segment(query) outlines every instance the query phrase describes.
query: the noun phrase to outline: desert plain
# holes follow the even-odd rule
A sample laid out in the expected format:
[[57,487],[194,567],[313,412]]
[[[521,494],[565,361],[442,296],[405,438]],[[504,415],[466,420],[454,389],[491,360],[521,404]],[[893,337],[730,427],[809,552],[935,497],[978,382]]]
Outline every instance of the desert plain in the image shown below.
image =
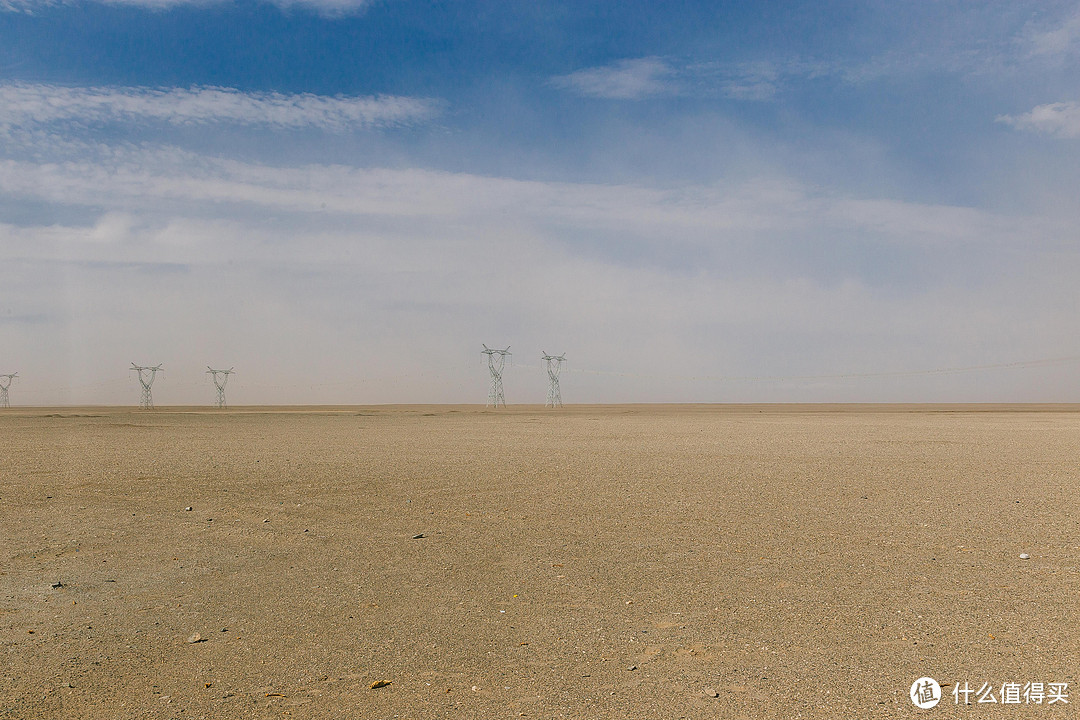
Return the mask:
[[[57,408],[0,410],[0,718],[661,718],[1074,717],[1080,694],[1080,406],[824,406],[624,405],[543,407],[412,406],[204,409]],[[1067,683],[1067,698],[1002,702],[1011,683]],[[923,711],[909,700],[909,687],[924,675],[942,684],[941,704]],[[986,683],[996,703],[955,704],[957,684],[976,691]]]

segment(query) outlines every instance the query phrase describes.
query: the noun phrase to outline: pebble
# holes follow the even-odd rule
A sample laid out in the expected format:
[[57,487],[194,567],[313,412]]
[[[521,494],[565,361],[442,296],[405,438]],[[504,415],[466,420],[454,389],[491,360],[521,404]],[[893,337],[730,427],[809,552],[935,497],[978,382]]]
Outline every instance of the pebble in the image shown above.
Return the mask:
[[719,693],[711,687],[704,687],[703,692],[706,696],[714,698],[719,697]]
[[201,634],[195,633],[187,638],[187,643],[192,644],[198,643],[203,641]]
[[1020,559],[1025,560],[1029,559],[1030,555],[1027,553],[1021,553],[1019,556]]
[[638,666],[634,665],[632,665],[627,668],[630,671],[634,671],[638,669]]
[[191,506],[187,506],[186,508],[185,506],[185,511],[192,511],[193,509],[193,507]]

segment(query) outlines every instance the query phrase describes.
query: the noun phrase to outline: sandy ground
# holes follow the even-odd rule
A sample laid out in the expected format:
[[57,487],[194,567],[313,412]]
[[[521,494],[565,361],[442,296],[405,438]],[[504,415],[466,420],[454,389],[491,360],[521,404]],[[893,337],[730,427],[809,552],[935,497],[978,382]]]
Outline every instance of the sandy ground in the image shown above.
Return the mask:
[[[612,718],[1073,717],[1080,704],[1080,407],[813,407],[637,406],[485,409],[437,407],[199,410],[61,409],[0,411],[0,718]],[[1069,683],[1070,704],[1000,704],[1005,682]],[[911,683],[924,674],[942,682],[945,699],[933,710],[918,710],[907,697]],[[999,704],[955,705],[952,690],[959,681],[975,690],[988,681]]]

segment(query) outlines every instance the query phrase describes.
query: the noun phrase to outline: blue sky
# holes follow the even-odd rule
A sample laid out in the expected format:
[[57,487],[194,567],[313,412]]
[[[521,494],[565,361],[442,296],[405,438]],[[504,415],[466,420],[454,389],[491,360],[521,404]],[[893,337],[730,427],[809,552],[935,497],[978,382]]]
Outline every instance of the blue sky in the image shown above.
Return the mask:
[[438,2],[327,0],[296,2],[0,0],[0,372],[18,372],[13,404],[136,403],[139,391],[129,363],[166,366],[154,392],[158,404],[204,404],[214,399],[204,367],[237,367],[229,389],[231,403],[482,402],[487,394],[481,342],[515,352],[504,382],[509,403],[544,401],[541,350],[568,355],[562,390],[567,402],[699,401],[1080,401],[1080,81],[1080,2],[679,2]]

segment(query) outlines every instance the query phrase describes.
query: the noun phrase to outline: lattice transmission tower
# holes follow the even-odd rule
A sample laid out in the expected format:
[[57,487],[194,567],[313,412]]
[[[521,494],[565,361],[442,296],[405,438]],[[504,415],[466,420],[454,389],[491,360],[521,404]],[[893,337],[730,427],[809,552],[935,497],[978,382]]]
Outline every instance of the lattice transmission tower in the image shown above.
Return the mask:
[[506,405],[503,391],[502,374],[507,356],[511,356],[509,346],[504,350],[488,348],[485,343],[482,353],[487,356],[488,366],[491,377],[491,386],[488,399],[488,404],[495,408]]
[[140,402],[140,408],[149,410],[154,408],[152,397],[151,388],[156,378],[157,371],[164,373],[161,365],[150,367],[138,366],[132,363],[132,370],[137,371],[142,390]]
[[548,355],[546,351],[542,351],[542,358],[546,364],[546,369],[549,379],[549,388],[545,407],[562,407],[562,401],[559,380],[559,375],[562,365],[565,361],[565,354],[558,356]]
[[[216,370],[208,366],[207,374],[211,374],[215,386],[217,390],[217,401],[216,406],[219,408],[226,408],[225,388],[230,374],[236,373],[233,368],[226,370]],[[222,376],[219,382],[219,375]]]
[[14,378],[19,374],[17,373],[0,375],[0,407],[6,408],[10,407],[8,390]]

